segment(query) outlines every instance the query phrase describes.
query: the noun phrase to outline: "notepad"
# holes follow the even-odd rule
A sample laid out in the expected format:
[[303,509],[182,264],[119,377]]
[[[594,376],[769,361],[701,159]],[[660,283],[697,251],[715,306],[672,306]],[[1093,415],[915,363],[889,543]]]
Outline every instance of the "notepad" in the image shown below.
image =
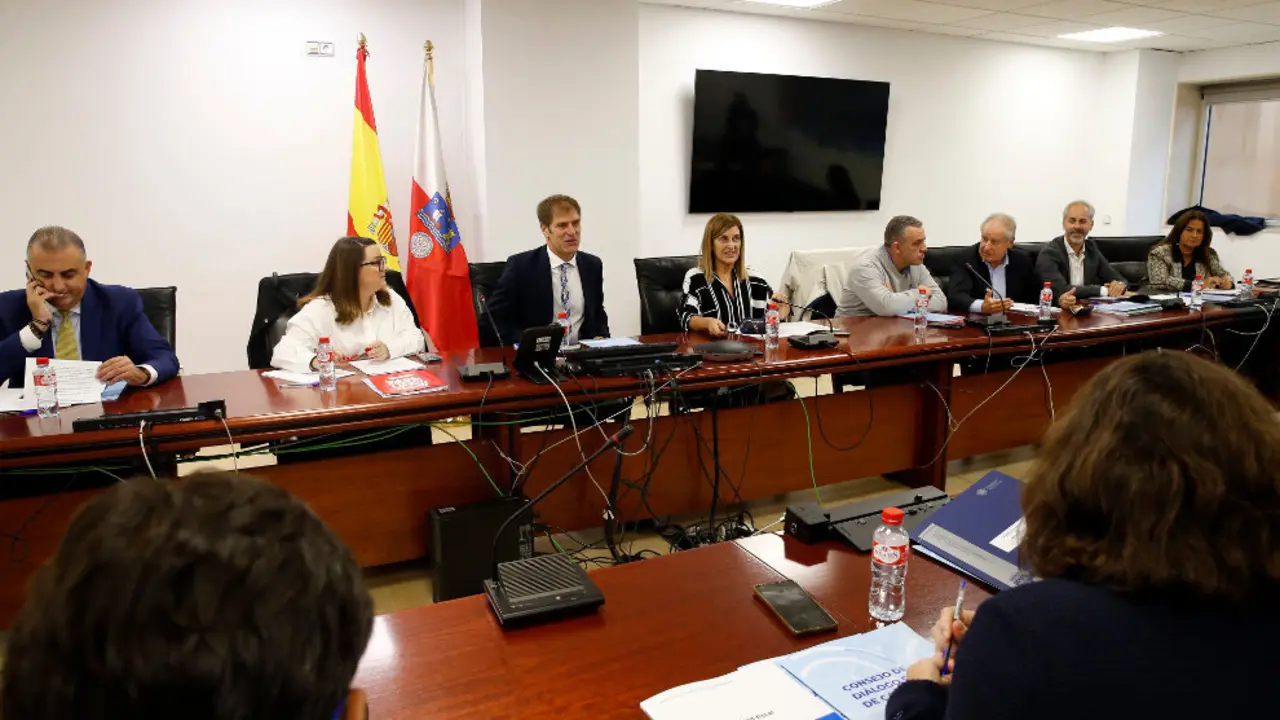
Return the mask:
[[[106,384],[96,378],[96,374],[101,362],[51,359],[49,363],[57,376],[57,395],[59,407],[65,407],[83,404],[94,404],[102,402]],[[34,386],[33,375],[36,365],[36,357],[27,357],[23,385],[34,399]]]

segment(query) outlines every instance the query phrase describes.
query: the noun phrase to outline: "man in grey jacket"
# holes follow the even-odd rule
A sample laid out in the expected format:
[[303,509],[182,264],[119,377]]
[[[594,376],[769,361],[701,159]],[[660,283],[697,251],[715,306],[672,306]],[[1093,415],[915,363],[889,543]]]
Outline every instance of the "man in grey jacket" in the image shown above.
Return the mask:
[[914,311],[921,288],[929,297],[928,312],[946,312],[947,300],[936,281],[923,263],[927,249],[925,232],[920,220],[909,216],[895,216],[888,223],[885,230],[883,247],[865,254],[854,263],[838,304],[836,316],[882,316],[891,317]]

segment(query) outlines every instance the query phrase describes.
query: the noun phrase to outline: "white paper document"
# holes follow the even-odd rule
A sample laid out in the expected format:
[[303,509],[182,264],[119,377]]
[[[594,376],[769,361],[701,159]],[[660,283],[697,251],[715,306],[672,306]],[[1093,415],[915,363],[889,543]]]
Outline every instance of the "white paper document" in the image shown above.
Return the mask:
[[[1015,303],[1009,308],[1008,312],[1025,315],[1038,316],[1039,312],[1039,305],[1030,303]],[[1051,308],[1051,316],[1058,315],[1062,312],[1060,307],[1055,306]]]
[[[97,379],[96,373],[101,363],[94,361],[82,361],[51,359],[50,364],[57,376],[56,382],[58,403],[61,408],[81,404],[95,404],[101,402],[106,385]],[[26,361],[24,387],[34,403],[34,386],[33,375],[36,365],[36,358],[28,357]]]
[[405,357],[400,357],[381,361],[372,360],[352,361],[351,365],[366,375],[371,376],[425,369],[422,364]]
[[1020,544],[1025,533],[1025,518],[1020,518],[1019,520],[998,535],[990,541],[991,545],[1005,552],[1011,552]]
[[[780,339],[803,336],[815,331],[830,331],[829,327],[823,324],[819,324],[805,321],[799,321],[795,322],[779,322],[779,335]],[[750,334],[742,333],[750,337],[763,338],[764,334]]]
[[615,347],[636,346],[642,344],[638,340],[628,337],[582,340],[581,345],[590,348],[606,348]]
[[24,392],[22,388],[0,388],[0,413],[29,411],[36,409],[35,397],[34,393],[29,393],[28,397],[24,397]]
[[640,707],[651,720],[740,720],[750,718],[767,718],[771,720],[838,720],[839,716],[810,690],[797,682],[784,670],[771,661],[749,665],[729,675],[677,687],[643,701]]
[[[289,385],[308,386],[314,386],[319,384],[319,373],[303,373],[281,370],[264,371],[261,376],[280,381],[280,382]],[[335,374],[339,379],[345,377],[350,376],[356,373],[346,370],[337,370]]]

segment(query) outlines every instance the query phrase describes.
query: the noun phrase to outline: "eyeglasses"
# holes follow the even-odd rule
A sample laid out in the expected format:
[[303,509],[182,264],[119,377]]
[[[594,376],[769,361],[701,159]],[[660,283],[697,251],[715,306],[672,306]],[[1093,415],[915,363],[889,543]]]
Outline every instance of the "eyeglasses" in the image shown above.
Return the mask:
[[380,270],[385,270],[387,266],[387,260],[385,256],[380,256],[375,260],[361,263],[361,267],[368,266],[376,266]]

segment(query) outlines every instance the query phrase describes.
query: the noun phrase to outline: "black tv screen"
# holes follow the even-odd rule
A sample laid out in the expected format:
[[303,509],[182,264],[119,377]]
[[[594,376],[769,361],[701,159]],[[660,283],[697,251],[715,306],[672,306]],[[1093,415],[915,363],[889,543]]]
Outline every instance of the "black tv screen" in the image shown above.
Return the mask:
[[866,81],[700,70],[696,74],[689,212],[695,213],[877,210],[880,205],[889,93],[889,83]]

